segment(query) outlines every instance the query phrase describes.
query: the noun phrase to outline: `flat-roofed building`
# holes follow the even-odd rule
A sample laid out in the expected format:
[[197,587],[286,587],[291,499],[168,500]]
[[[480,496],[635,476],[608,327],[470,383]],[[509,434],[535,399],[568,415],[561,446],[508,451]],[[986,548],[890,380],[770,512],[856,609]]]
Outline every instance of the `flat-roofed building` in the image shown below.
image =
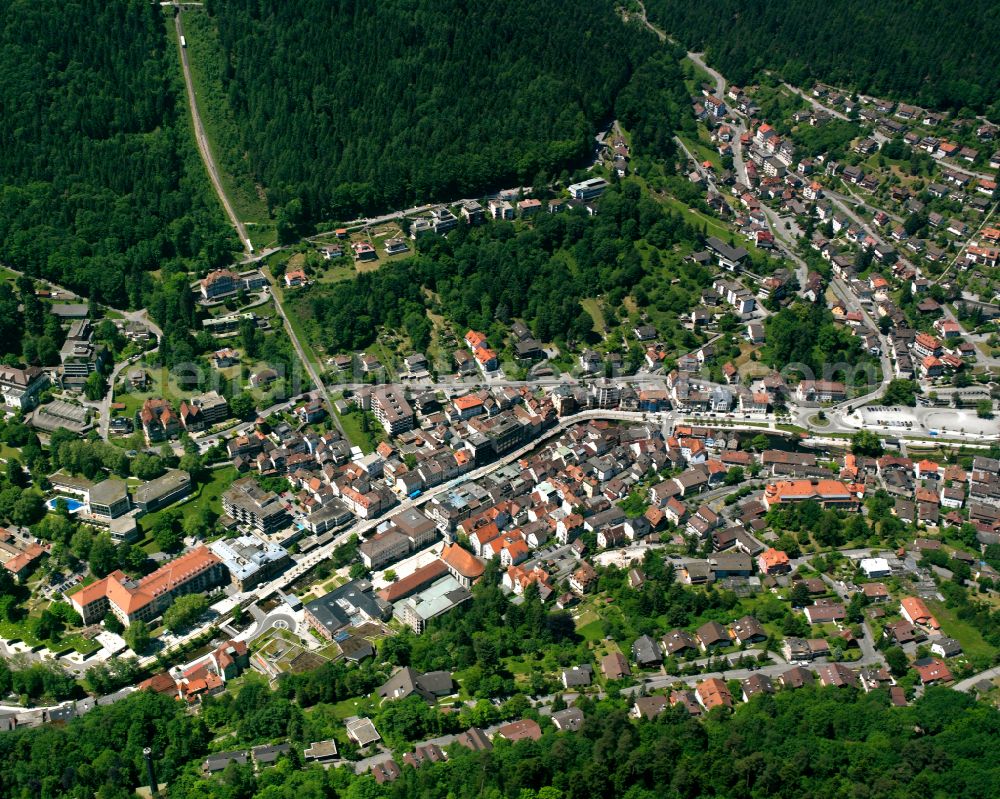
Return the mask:
[[282,546],[264,541],[252,535],[245,535],[232,539],[220,539],[211,543],[208,547],[222,562],[229,572],[232,583],[242,591],[247,591],[280,572],[290,563],[289,553]]
[[326,501],[323,505],[313,509],[305,519],[305,526],[314,534],[321,534],[333,529],[350,521],[354,516],[344,503],[336,499]]
[[326,764],[332,762],[337,759],[338,753],[336,742],[335,739],[313,742],[303,751],[303,758],[306,763],[315,763]]
[[393,615],[417,633],[422,633],[428,621],[449,611],[472,598],[471,590],[460,584],[454,576],[449,575],[438,580],[427,588],[396,603],[393,609]]
[[144,513],[149,513],[174,503],[186,497],[191,493],[192,485],[190,474],[182,470],[168,470],[165,474],[141,485],[136,488],[134,494],[135,506]]
[[305,619],[311,628],[328,640],[332,640],[335,634],[346,627],[368,621],[383,620],[387,619],[391,613],[392,606],[372,593],[372,585],[366,580],[354,580],[317,599],[307,603],[304,607]]
[[406,399],[404,393],[398,386],[385,386],[377,389],[372,393],[371,407],[374,414],[385,430],[390,435],[395,435],[412,429],[414,416],[412,408]]
[[214,390],[191,397],[190,404],[200,410],[206,427],[210,427],[229,418],[229,408],[227,400]]
[[568,186],[568,190],[573,199],[585,202],[596,198],[602,195],[608,185],[607,181],[603,178],[595,177]]
[[379,569],[404,557],[410,552],[410,540],[398,530],[391,528],[364,541],[358,548],[365,567],[370,570]]
[[118,478],[108,478],[90,488],[88,492],[88,502],[89,512],[92,516],[105,521],[109,521],[125,514],[131,509],[126,483]]
[[246,477],[235,482],[222,496],[222,503],[224,512],[239,523],[251,528],[260,534],[269,535],[286,526],[289,522],[290,518],[284,506],[277,495],[260,487],[252,477]]
[[411,549],[418,550],[438,539],[438,532],[435,523],[419,510],[415,508],[409,508],[398,513],[391,518],[392,524],[411,541]]

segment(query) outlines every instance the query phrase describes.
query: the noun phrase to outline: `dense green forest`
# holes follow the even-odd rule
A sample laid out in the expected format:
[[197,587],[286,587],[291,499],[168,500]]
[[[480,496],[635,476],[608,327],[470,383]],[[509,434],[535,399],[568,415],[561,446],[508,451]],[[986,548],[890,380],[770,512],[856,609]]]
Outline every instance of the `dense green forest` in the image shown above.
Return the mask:
[[447,238],[428,236],[419,239],[419,255],[405,261],[385,264],[376,272],[363,273],[353,280],[332,284],[317,284],[300,292],[292,302],[298,313],[314,322],[315,338],[331,352],[359,349],[374,341],[379,326],[407,330],[416,349],[425,349],[429,334],[424,311],[428,300],[421,287],[436,293],[445,312],[459,325],[487,330],[495,319],[504,324],[515,318],[526,318],[540,340],[584,341],[594,322],[580,304],[582,298],[610,294],[612,307],[620,306],[622,299],[646,279],[656,286],[649,267],[636,247],[641,238],[658,249],[671,250],[676,243],[696,241],[698,234],[676,213],[668,212],[633,181],[609,189],[602,198],[600,215],[588,217],[584,211],[537,216],[531,229],[504,222],[473,228],[462,225]]
[[656,46],[655,36],[622,25],[608,1],[584,0],[569,4],[552,0],[514,0],[502,4],[444,0],[433,2],[386,0],[346,4],[314,0],[290,3],[279,0],[215,0],[206,6],[216,21],[228,68],[225,77],[232,106],[257,178],[267,187],[271,206],[292,223],[341,217],[415,201],[477,193],[501,181],[539,181],[591,153],[595,125],[611,115],[616,94]]
[[[858,338],[843,326],[836,325],[832,313],[824,304],[798,302],[781,310],[764,321],[768,340],[763,352],[763,360],[775,369],[794,367],[808,369],[810,378],[829,379],[841,379],[848,366],[859,367],[854,376],[859,380],[867,376],[861,366],[867,363],[874,369],[878,360],[863,350]],[[827,370],[834,367],[836,371],[827,374]]]
[[149,272],[180,258],[218,263],[228,260],[231,241],[197,157],[177,89],[176,54],[168,48],[160,6],[139,0],[71,0],[56,4],[17,0],[0,0],[0,178],[0,259],[31,274],[48,278],[115,306],[140,305],[150,285]]
[[[355,777],[349,768],[301,767],[301,751],[317,730],[309,712],[256,684],[249,684],[233,699],[210,701],[201,717],[189,716],[180,702],[145,692],[110,707],[100,707],[69,724],[14,732],[0,736],[0,795],[12,799],[67,797],[114,799],[128,796],[145,779],[141,751],[148,744],[153,750],[158,780],[168,784],[170,799],[376,799],[383,797],[562,799],[644,799],[848,797],[854,799],[922,799],[931,796],[977,799],[1000,795],[1000,712],[948,689],[932,688],[910,708],[890,709],[885,690],[864,694],[851,689],[802,689],[757,697],[731,714],[716,710],[703,720],[691,719],[683,709],[669,711],[651,722],[634,722],[627,717],[628,700],[616,696],[597,702],[580,700],[587,719],[578,733],[557,733],[545,719],[540,742],[497,743],[492,752],[476,753],[452,744],[447,763],[403,770],[399,781],[379,787],[371,776]],[[230,717],[239,719],[226,743],[229,747],[267,740],[291,740],[293,756],[259,772],[232,764],[214,779],[201,776],[199,763],[208,750],[214,725],[225,725]],[[380,711],[379,720],[405,734],[420,702],[405,700]]]
[[694,3],[683,0],[646,0],[651,19],[692,49],[706,51],[709,61],[736,85],[743,85],[764,69],[774,70],[793,84],[804,85],[819,80],[865,92],[889,95],[939,109],[971,108],[1000,121],[1000,49],[995,45],[1000,35],[1000,9],[993,0],[973,0],[949,5],[937,0],[869,2],[862,0],[831,0],[822,4],[811,0],[788,0],[779,4],[762,0],[710,0]]

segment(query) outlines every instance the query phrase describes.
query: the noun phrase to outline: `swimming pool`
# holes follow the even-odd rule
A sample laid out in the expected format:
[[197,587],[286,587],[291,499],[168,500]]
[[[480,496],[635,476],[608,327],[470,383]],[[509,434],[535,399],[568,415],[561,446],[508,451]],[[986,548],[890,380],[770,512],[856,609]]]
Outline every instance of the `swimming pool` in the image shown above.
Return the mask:
[[57,496],[50,499],[46,502],[46,506],[53,511],[57,510],[57,504],[59,500],[63,500],[65,502],[67,509],[71,514],[80,511],[84,506],[84,502],[74,498],[63,496]]

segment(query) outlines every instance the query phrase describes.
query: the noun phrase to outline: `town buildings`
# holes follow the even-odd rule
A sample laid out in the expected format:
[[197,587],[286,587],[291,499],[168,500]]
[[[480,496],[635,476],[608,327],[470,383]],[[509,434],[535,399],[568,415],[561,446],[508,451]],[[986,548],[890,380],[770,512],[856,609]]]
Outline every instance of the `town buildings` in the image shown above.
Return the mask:
[[177,597],[210,589],[222,583],[227,572],[221,560],[204,546],[198,546],[164,565],[138,581],[132,581],[119,570],[69,595],[68,599],[86,624],[97,623],[110,611],[126,626],[137,620],[149,621],[161,615]]

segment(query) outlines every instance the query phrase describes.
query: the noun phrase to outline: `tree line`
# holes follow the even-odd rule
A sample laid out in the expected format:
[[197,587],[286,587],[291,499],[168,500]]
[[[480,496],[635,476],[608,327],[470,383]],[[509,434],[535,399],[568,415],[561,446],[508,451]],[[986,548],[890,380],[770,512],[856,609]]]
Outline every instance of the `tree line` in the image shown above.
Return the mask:
[[690,3],[679,0],[650,0],[646,3],[651,19],[693,50],[705,50],[710,62],[739,87],[755,80],[764,70],[772,70],[791,83],[808,88],[813,81],[823,81],[864,93],[881,94],[938,109],[971,109],[1000,121],[1000,50],[994,45],[1000,33],[1000,17],[992,0],[970,0],[949,8],[928,0],[869,3],[858,0],[834,0],[819,4],[810,0],[792,0],[780,4],[726,0]]
[[[804,688],[757,696],[732,712],[716,710],[697,720],[680,707],[669,709],[652,721],[634,721],[626,714],[631,701],[615,693],[603,700],[577,699],[586,719],[580,732],[558,733],[549,720],[528,709],[544,729],[540,741],[495,742],[491,752],[474,752],[452,743],[447,762],[404,769],[398,781],[379,786],[369,774],[355,776],[352,769],[303,766],[300,741],[311,739],[310,715],[259,685],[249,684],[234,699],[210,700],[200,717],[192,715],[176,700],[144,691],[110,707],[99,707],[67,724],[17,731],[0,736],[0,794],[13,799],[64,797],[123,799],[145,780],[141,748],[151,746],[158,780],[168,784],[171,799],[280,799],[302,797],[359,799],[509,797],[521,799],[683,799],[703,796],[736,799],[838,796],[871,799],[923,799],[929,795],[975,799],[1000,793],[1000,714],[994,707],[948,689],[931,687],[908,708],[891,708],[885,689],[866,694],[851,688]],[[293,740],[292,753],[270,769],[232,764],[215,777],[204,777],[199,767],[209,748],[211,725],[226,723],[230,714],[240,719],[227,744]],[[399,705],[419,715],[410,701]]]
[[180,97],[175,53],[168,46],[160,5],[134,0],[106,3],[95,0],[72,0],[56,5],[34,3],[29,0],[1,0],[0,11],[0,126],[7,133],[0,154],[0,260],[32,275],[54,281],[115,307],[142,306],[154,282],[149,272],[170,264],[227,263],[234,243],[210,191],[188,130],[185,109]]
[[617,306],[661,260],[645,263],[637,247],[641,240],[666,251],[681,242],[696,243],[698,235],[679,214],[667,211],[632,181],[610,187],[602,198],[600,214],[589,218],[584,211],[537,215],[530,230],[503,221],[472,228],[461,225],[446,238],[427,235],[419,240],[417,256],[335,284],[316,284],[297,293],[291,304],[300,317],[311,321],[313,335],[330,353],[361,348],[373,342],[380,326],[408,331],[417,350],[430,336],[421,323],[432,301],[422,289],[433,293],[442,310],[460,327],[488,330],[495,321],[507,325],[515,318],[524,318],[540,341],[582,342],[592,333],[593,320],[580,303],[583,298],[613,295]]
[[653,34],[622,24],[609,3],[586,0],[569,5],[551,0],[514,0],[500,5],[449,0],[441,2],[365,2],[347,5],[311,0],[290,4],[272,0],[238,0],[206,4],[215,22],[226,65],[223,79],[241,138],[237,149],[246,154],[257,179],[267,187],[269,205],[278,212],[279,232],[322,219],[344,218],[414,201],[475,194],[502,183],[535,181],[591,154],[596,125],[610,117],[616,95],[657,45]]

